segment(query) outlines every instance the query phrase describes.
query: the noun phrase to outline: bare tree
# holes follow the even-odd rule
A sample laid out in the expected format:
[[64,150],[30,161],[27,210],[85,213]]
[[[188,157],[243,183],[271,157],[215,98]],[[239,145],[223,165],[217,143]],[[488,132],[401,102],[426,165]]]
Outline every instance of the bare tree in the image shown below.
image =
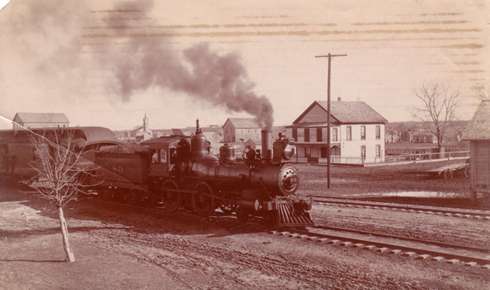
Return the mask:
[[415,115],[422,120],[432,122],[431,131],[435,136],[437,140],[437,144],[438,152],[441,152],[446,132],[449,122],[455,120],[455,112],[458,104],[459,96],[459,91],[450,91],[448,87],[437,84],[428,85],[424,84],[421,88],[415,91],[416,96],[421,102],[420,106],[415,108],[416,112]]
[[490,93],[486,86],[483,84],[479,84],[475,86],[475,89],[477,97],[480,100],[486,100],[490,99]]
[[31,185],[41,196],[49,201],[57,208],[61,231],[63,239],[63,244],[67,262],[74,262],[75,258],[74,254],[70,246],[68,228],[64,215],[64,207],[80,193],[85,193],[85,189],[89,187],[84,181],[90,174],[87,165],[82,163],[82,151],[74,141],[73,135],[65,129],[58,129],[60,130],[49,131],[48,135],[34,137],[33,141],[35,153],[35,160],[32,167],[36,172],[36,176]]

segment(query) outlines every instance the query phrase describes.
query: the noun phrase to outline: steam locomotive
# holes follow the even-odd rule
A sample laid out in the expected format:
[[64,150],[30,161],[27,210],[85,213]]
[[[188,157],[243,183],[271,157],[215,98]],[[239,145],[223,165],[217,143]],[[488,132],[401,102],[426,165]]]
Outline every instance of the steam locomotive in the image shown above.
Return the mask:
[[[225,145],[221,147],[219,157],[210,153],[210,143],[201,130],[197,121],[196,130],[194,136],[167,136],[151,139],[138,144],[126,144],[116,141],[113,133],[108,129],[100,127],[79,127],[67,128],[83,152],[84,162],[91,172],[89,183],[97,186],[93,189],[100,198],[117,200],[130,203],[140,203],[146,206],[163,206],[170,210],[179,210],[186,209],[202,216],[209,216],[218,212],[235,214],[241,222],[250,217],[258,217],[275,226],[304,226],[312,223],[309,213],[312,203],[295,195],[299,185],[297,170],[285,161],[293,156],[294,151],[287,141],[280,139],[273,143],[274,151],[269,146],[270,131],[262,130],[262,158],[255,155],[252,149],[241,162],[232,160],[231,148]],[[1,162],[0,175],[4,174],[26,179],[33,176],[32,161],[34,157],[31,133],[46,135],[54,134],[56,129],[45,128],[37,130],[15,132],[11,130],[0,132],[0,156]]]
[[176,210],[184,208],[202,216],[209,216],[216,212],[231,213],[236,214],[239,220],[243,221],[252,216],[258,217],[275,226],[303,226],[312,224],[309,212],[312,203],[295,195],[299,185],[297,170],[291,165],[282,161],[292,157],[294,150],[285,140],[277,140],[274,144],[274,155],[269,147],[269,131],[262,130],[262,159],[248,153],[243,162],[231,160],[230,146],[220,147],[220,158],[210,153],[210,144],[199,127],[198,120],[195,133],[192,137],[180,136],[169,136],[152,139],[137,145],[124,145],[104,146],[95,152],[96,174],[97,178],[103,181],[103,187],[109,190],[99,190],[104,198],[118,198],[130,202],[136,202],[160,204],[169,209]]

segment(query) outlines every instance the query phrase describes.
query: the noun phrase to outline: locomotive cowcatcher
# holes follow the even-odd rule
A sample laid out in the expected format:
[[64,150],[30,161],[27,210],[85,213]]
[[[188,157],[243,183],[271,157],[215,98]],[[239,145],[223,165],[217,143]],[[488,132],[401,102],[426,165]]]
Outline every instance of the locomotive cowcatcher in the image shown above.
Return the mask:
[[100,191],[102,195],[110,195],[110,198],[121,198],[135,202],[151,202],[171,210],[187,209],[202,216],[209,216],[215,213],[236,214],[239,220],[243,221],[252,216],[261,218],[268,223],[277,226],[304,226],[313,224],[309,213],[312,203],[295,195],[299,185],[299,180],[296,168],[284,161],[292,157],[294,150],[283,138],[274,143],[273,157],[269,145],[269,131],[262,130],[262,158],[258,159],[254,154],[245,154],[244,162],[231,160],[230,147],[225,145],[220,148],[220,158],[210,152],[210,143],[201,130],[197,121],[195,134],[191,136],[165,136],[142,142],[142,144],[106,146],[95,152],[95,162],[98,167],[96,177],[103,181],[103,186],[109,191]]

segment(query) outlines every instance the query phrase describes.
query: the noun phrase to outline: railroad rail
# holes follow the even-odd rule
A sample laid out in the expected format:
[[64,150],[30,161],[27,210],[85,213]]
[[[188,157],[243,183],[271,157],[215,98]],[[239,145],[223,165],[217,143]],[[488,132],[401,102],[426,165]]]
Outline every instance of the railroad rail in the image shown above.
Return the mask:
[[[445,243],[400,237],[365,231],[319,225],[300,229],[282,231],[274,230],[268,232],[274,235],[302,239],[303,240],[339,246],[352,247],[368,250],[384,254],[394,254],[424,260],[431,260],[453,264],[457,264],[490,270],[490,250],[468,246],[462,246],[446,244]],[[102,200],[96,200],[95,203],[142,210],[145,213],[162,217],[168,217],[169,213],[162,211],[163,208],[158,206],[150,208],[143,206],[121,202]],[[210,221],[208,216],[207,220]]]
[[485,249],[453,245],[436,242],[414,239],[408,239],[359,231],[355,230],[324,226],[314,226],[303,229],[291,231],[271,231],[270,233],[274,235],[295,238],[318,243],[363,249],[384,254],[393,254],[421,260],[430,260],[474,267],[490,270],[490,252]]
[[340,207],[363,208],[367,208],[385,210],[389,210],[407,212],[428,214],[473,219],[486,221],[490,221],[490,211],[486,210],[477,210],[460,208],[440,207],[416,205],[397,204],[391,203],[355,200],[338,198],[329,198],[318,196],[311,196],[313,201],[321,204],[332,205]]

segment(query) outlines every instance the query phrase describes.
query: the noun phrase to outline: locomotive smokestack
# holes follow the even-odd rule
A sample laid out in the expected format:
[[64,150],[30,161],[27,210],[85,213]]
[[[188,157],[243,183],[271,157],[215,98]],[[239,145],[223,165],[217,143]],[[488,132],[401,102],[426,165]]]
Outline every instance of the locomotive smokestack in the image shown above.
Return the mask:
[[199,124],[199,119],[196,119],[196,134],[202,133],[201,132],[201,130]]
[[270,160],[271,158],[271,147],[270,143],[271,135],[271,131],[267,129],[262,129],[261,132],[261,146],[262,156],[264,160]]

